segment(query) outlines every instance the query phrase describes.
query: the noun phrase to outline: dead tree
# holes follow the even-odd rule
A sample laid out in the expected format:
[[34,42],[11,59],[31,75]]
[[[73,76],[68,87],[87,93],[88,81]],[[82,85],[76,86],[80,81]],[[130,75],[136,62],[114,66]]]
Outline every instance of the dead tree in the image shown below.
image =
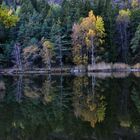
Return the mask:
[[14,61],[16,65],[16,66],[18,69],[18,70],[22,71],[23,70],[21,56],[21,47],[19,43],[16,43],[14,47],[14,51],[13,54],[15,61]]

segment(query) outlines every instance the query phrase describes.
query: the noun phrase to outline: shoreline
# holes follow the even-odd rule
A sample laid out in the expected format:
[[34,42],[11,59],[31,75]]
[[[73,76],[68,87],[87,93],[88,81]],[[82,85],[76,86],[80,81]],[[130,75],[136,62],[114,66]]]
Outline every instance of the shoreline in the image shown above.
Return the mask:
[[6,68],[0,69],[0,74],[5,74],[9,75],[16,74],[62,74],[66,73],[67,74],[71,74],[92,73],[100,73],[100,72],[104,73],[121,72],[119,73],[124,72],[128,73],[135,72],[140,72],[140,63],[133,65],[132,66],[124,63],[106,63],[102,62],[94,65],[90,65],[86,66],[82,65],[76,66],[63,66],[62,68],[60,67],[53,67],[50,69],[45,68],[41,68],[23,69],[22,70],[17,68]]
[[15,69],[14,70],[12,69],[1,69],[0,72],[1,75],[7,75],[22,74],[53,74],[57,75],[62,74],[81,74],[96,73],[124,73],[139,72],[140,74],[140,69],[118,69],[112,70],[114,69],[100,69],[100,70],[98,69],[91,71],[81,69],[77,70],[72,69],[66,70],[56,70],[58,71],[51,69],[53,70],[34,70],[36,69],[30,70],[21,70],[23,71]]
[[73,76],[80,77],[84,76],[95,77],[100,79],[111,78],[123,78],[127,77],[131,75],[131,76],[138,77],[139,79],[140,75],[140,70],[135,71],[131,70],[133,71],[104,71],[92,72],[78,73],[58,72],[44,72],[28,71],[23,73],[19,72],[21,73],[1,73],[0,71],[0,77],[5,76],[17,76],[15,77],[24,76],[22,77],[26,76],[24,77],[29,76],[50,76],[48,75],[53,76]]

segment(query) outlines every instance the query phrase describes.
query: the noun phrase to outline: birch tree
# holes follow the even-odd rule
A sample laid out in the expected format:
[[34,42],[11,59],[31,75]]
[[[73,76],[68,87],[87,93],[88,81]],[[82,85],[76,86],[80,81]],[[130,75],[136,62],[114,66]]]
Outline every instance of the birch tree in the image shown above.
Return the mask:
[[18,43],[17,42],[14,46],[14,52],[13,53],[15,54],[13,54],[15,58],[16,62],[17,63],[15,63],[18,68],[18,69],[22,71],[23,67],[22,69],[22,65],[21,52],[21,45]]
[[74,47],[77,49],[74,48],[74,52],[75,56],[73,57],[77,57],[75,51],[77,51],[78,48],[79,50],[80,53],[81,51],[81,59],[85,58],[87,62],[88,61],[91,61],[91,64],[94,65],[96,61],[96,55],[97,47],[98,47],[104,42],[105,32],[104,23],[103,18],[99,16],[95,16],[93,12],[94,11],[90,11],[88,17],[82,19],[82,21],[78,24],[73,26],[73,35],[72,35]]

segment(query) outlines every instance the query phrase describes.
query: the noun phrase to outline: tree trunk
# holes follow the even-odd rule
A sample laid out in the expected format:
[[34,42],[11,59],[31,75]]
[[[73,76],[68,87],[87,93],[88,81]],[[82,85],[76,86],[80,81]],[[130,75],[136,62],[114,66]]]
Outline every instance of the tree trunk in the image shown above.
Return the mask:
[[21,54],[20,53],[21,49],[19,44],[15,44],[15,53],[16,57],[15,55],[16,59],[16,64],[18,68],[18,69],[22,71],[22,67]]
[[49,57],[48,60],[49,58],[48,63],[48,68],[50,72],[51,70],[51,61],[50,50],[48,50],[49,55],[48,53]]
[[92,44],[91,42],[92,48],[91,47],[92,51],[92,61],[91,59],[92,66],[95,65],[95,57],[94,52],[95,54],[94,50],[95,48],[93,38],[92,36],[91,40]]
[[121,58],[124,62],[125,61],[124,56],[124,42],[123,29],[122,30],[123,26],[122,28],[122,23],[120,23],[119,28],[120,35],[121,45]]
[[62,71],[63,62],[62,61],[62,49],[61,36],[59,34],[59,58],[61,70]]
[[125,23],[124,26],[124,38],[125,38],[124,42],[125,46],[125,51],[124,49],[125,53],[124,51],[125,55],[124,53],[125,57],[125,61],[127,64],[127,60],[128,48],[128,43],[127,30],[127,23]]

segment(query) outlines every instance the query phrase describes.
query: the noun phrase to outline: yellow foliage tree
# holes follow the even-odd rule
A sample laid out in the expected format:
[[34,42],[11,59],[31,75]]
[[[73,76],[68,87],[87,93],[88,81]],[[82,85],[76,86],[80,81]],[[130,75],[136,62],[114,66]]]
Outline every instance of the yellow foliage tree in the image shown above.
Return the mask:
[[117,21],[120,22],[125,22],[123,21],[128,22],[130,22],[131,11],[128,9],[126,10],[121,10],[120,9],[119,14],[117,18]]
[[136,8],[140,6],[140,4],[139,0],[132,0],[131,4],[132,8]]
[[[105,37],[105,33],[104,22],[102,18],[102,17],[94,15],[93,11],[90,11],[88,17],[81,19],[83,20],[79,23],[81,24],[74,24],[73,29],[73,35],[72,35],[74,47],[74,57],[79,57],[84,58],[88,61],[89,57],[87,60],[88,52],[91,51],[92,55],[91,54],[92,58],[91,60],[92,66],[95,62],[95,56],[96,48],[105,41],[102,39]],[[78,50],[77,52],[78,48],[80,53],[82,54],[78,53],[77,54]],[[76,60],[78,60],[77,58]],[[82,47],[79,47],[80,46]],[[85,51],[87,52],[84,52]],[[81,56],[78,56],[79,55]]]
[[22,59],[23,57],[22,63],[24,64],[24,68],[26,68],[27,69],[32,67],[36,58],[39,56],[40,51],[37,45],[30,45],[32,46],[25,47],[22,52]]
[[[89,88],[88,78],[86,77],[78,77],[74,79],[74,83],[73,90],[74,91],[73,102],[74,110],[76,117],[78,117],[85,121],[90,122],[91,126],[94,127],[95,127],[96,124],[99,123],[103,122],[105,118],[106,106],[107,104],[105,100],[105,97],[98,92],[98,89],[94,89],[94,95],[93,93],[89,93]],[[86,90],[87,88],[88,90]]]
[[19,18],[13,14],[13,13],[11,9],[10,10],[7,8],[0,6],[0,21],[3,25],[4,24],[5,27],[8,28],[16,25],[16,24],[19,20]]
[[50,71],[51,67],[51,59],[53,56],[53,45],[50,41],[46,40],[44,40],[42,45],[43,47],[42,52],[41,52],[44,63],[46,64]]

